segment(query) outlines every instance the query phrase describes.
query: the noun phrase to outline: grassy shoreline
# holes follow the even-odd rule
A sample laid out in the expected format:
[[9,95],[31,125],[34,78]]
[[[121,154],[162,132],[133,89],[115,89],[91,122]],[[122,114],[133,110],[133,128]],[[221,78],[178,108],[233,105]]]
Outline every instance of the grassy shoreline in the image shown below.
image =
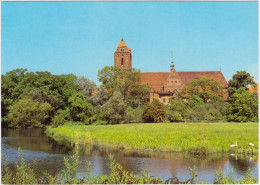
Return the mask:
[[[46,131],[47,136],[51,137],[56,141],[63,144],[83,145],[86,144],[96,144],[133,150],[146,150],[163,151],[186,152],[197,154],[206,154],[220,152],[249,153],[258,153],[258,123],[156,123],[151,123],[129,124],[97,126],[89,125],[88,126],[77,123],[70,122],[70,123],[54,128],[48,128]],[[230,145],[235,144],[236,140],[238,146],[231,148]],[[254,143],[253,147],[249,147],[249,143]]]

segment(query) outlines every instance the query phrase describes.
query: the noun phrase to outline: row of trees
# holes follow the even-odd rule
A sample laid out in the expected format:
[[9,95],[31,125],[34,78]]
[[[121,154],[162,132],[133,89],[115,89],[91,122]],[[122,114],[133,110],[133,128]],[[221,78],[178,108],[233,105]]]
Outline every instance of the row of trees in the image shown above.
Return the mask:
[[49,72],[29,72],[25,69],[17,69],[9,72],[2,76],[1,102],[2,126],[15,127],[42,127],[48,125],[57,126],[63,124],[67,121],[72,121],[83,122],[86,124],[112,124],[137,122],[166,122],[197,121],[208,120],[206,121],[224,120],[241,122],[242,121],[257,121],[258,115],[258,97],[250,94],[247,89],[249,84],[255,84],[252,77],[247,73],[243,71],[236,73],[229,82],[229,97],[228,102],[224,102],[223,96],[224,90],[221,84],[211,79],[203,77],[194,80],[187,84],[181,92],[175,94],[169,105],[164,105],[157,100],[155,100],[149,103],[149,86],[140,83],[140,70],[134,69],[130,72],[112,66],[107,68],[107,66],[98,72],[98,79],[102,84],[98,89],[94,81],[82,76],[77,78],[74,74],[60,75],[53,75]]

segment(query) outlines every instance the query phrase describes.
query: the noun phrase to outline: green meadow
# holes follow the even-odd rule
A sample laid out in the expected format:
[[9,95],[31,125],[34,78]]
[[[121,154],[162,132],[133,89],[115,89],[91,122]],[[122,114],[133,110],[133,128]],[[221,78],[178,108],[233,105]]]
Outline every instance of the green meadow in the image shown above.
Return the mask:
[[[75,145],[94,144],[102,145],[110,147],[115,147],[133,150],[144,150],[165,151],[186,152],[196,154],[206,154],[218,152],[249,153],[258,153],[258,123],[142,123],[136,124],[104,125],[93,126],[95,125],[84,125],[79,123],[71,122],[56,128],[47,128],[46,134],[61,144],[71,144]],[[237,146],[233,147],[229,146],[237,142]],[[253,142],[254,146],[248,144]]]

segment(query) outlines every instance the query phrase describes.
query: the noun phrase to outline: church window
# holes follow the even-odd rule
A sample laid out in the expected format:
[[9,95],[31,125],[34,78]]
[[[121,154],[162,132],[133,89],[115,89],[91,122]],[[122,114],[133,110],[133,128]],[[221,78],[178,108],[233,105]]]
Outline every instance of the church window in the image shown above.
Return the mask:
[[123,67],[124,63],[123,58],[121,58],[121,64]]

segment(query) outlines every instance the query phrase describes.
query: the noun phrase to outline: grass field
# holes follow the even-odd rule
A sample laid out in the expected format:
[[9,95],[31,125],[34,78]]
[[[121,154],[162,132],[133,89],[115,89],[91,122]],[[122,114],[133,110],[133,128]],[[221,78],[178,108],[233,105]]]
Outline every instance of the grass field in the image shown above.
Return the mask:
[[[226,152],[231,151],[235,153],[258,153],[258,123],[156,123],[125,124],[117,125],[93,126],[77,125],[77,123],[71,123],[55,128],[48,128],[45,133],[60,143],[84,144],[91,143],[129,149],[144,149],[162,151],[168,151],[187,152],[197,154],[205,154],[217,152]],[[229,145],[234,144],[237,140],[237,146],[232,148]],[[249,143],[254,143],[253,147],[249,146]]]

